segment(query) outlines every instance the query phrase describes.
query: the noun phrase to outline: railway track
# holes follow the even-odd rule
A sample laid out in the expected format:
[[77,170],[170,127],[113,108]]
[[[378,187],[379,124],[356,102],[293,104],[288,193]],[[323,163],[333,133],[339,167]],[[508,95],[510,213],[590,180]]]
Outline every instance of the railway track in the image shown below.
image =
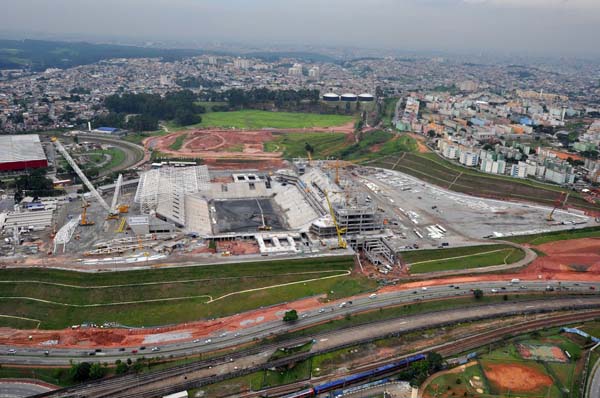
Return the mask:
[[[187,375],[230,362],[234,359],[244,358],[277,349],[283,344],[290,345],[306,342],[307,337],[284,342],[253,347],[236,353],[145,374],[120,376],[39,395],[36,397],[155,397],[186,389],[195,388],[233,377],[245,375],[257,371],[283,365],[319,354],[343,348],[349,344],[338,346],[322,351],[294,355],[277,361],[266,362],[220,374],[212,374],[201,377],[191,377],[187,381]],[[600,317],[600,310],[593,309],[589,310],[590,305],[584,301],[577,306],[588,310],[580,313],[557,316],[525,323],[475,335],[454,343],[431,348],[446,356],[465,351],[497,340],[506,334],[519,333],[544,327],[560,324],[565,324]],[[324,334],[318,337],[335,336],[338,331]],[[351,343],[353,345],[365,343],[373,339],[362,341],[358,340]],[[533,308],[520,313],[533,313],[537,310]],[[433,322],[430,327],[441,326],[440,322]],[[556,308],[555,311],[574,308],[572,306],[565,308]],[[479,320],[484,318],[480,316],[471,318],[471,320]],[[591,308],[598,308],[595,300]],[[369,367],[356,371],[369,370]],[[380,366],[382,362],[371,366]]]

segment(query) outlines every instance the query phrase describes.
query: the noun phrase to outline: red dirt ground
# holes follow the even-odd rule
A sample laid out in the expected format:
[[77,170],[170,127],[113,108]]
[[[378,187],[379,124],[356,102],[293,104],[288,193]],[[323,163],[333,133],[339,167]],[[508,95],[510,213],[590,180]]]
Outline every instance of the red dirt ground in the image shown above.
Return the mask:
[[571,278],[575,276],[579,279],[586,280],[589,278],[598,279],[594,278],[600,275],[600,239],[594,238],[586,238],[574,240],[553,242],[535,246],[536,249],[544,252],[546,256],[537,258],[534,262],[525,269],[524,272],[535,274],[542,274],[551,278],[556,275],[565,274],[571,274]]
[[282,304],[265,309],[261,309],[214,320],[185,323],[173,326],[141,329],[100,329],[96,328],[80,329],[65,329],[52,331],[34,330],[16,330],[8,328],[0,328],[0,344],[15,346],[39,346],[44,342],[51,340],[58,341],[50,347],[74,348],[113,347],[135,347],[144,344],[144,339],[148,336],[169,332],[189,332],[191,336],[182,340],[189,340],[199,338],[205,338],[214,333],[225,331],[235,331],[247,327],[266,322],[274,321],[282,318],[284,312],[293,308],[300,312],[319,306],[319,297],[313,297],[286,304]]
[[[214,168],[226,169],[235,168],[275,169],[283,167],[282,152],[264,152],[264,143],[274,139],[274,134],[283,133],[295,133],[318,132],[344,133],[350,136],[354,131],[353,122],[342,126],[327,128],[293,129],[269,130],[271,129],[257,130],[215,129],[201,129],[180,131],[163,136],[151,137],[144,139],[143,144],[146,149],[150,148],[175,157],[200,158],[204,160],[206,164]],[[182,135],[188,136],[180,150],[173,150],[169,147]],[[242,151],[231,151],[232,148],[238,148],[242,145]]]
[[500,392],[510,391],[511,393],[524,392],[536,392],[542,389],[545,391],[547,387],[552,386],[553,382],[551,378],[547,375],[542,373],[536,369],[526,365],[518,364],[486,364],[484,367],[484,372],[491,383],[495,385]]

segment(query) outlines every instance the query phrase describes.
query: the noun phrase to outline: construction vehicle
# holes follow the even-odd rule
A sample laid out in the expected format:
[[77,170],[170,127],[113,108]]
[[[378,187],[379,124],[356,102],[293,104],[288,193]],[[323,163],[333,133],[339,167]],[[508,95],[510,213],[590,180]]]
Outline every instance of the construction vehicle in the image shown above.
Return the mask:
[[311,152],[309,151],[307,151],[308,165],[311,166],[312,158]]
[[123,180],[122,174],[119,174],[118,178],[116,183],[112,201],[109,214],[107,217],[108,220],[119,219],[120,215],[124,213],[128,213],[129,209],[129,205],[118,204],[118,201]]
[[266,222],[263,210],[257,198],[256,201],[256,202],[260,211],[261,218],[262,224],[257,229],[260,231],[268,231],[272,230],[272,227],[266,224]]
[[330,200],[329,196],[326,190],[324,190],[324,192],[332,219],[336,232],[338,240],[338,244],[337,249],[346,249],[347,247],[347,242],[344,240],[342,235],[346,232],[346,228],[340,228],[337,222],[337,220],[335,216],[333,207]]
[[554,206],[552,210],[549,214],[546,219],[550,222],[554,221],[553,215],[558,208],[564,208],[568,199],[570,195],[570,193],[564,192],[562,192],[560,196],[555,202]]
[[90,226],[95,225],[95,222],[87,218],[87,209],[90,205],[82,195],[82,210],[81,219],[79,223],[80,226]]

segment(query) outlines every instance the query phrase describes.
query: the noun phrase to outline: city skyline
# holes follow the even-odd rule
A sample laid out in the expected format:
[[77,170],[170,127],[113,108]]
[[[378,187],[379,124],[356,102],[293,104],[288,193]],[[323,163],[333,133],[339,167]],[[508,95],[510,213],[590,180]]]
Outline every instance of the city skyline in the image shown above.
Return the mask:
[[593,40],[600,35],[600,4],[590,0],[517,1],[513,0],[402,0],[351,1],[332,0],[324,4],[315,0],[279,2],[272,0],[218,2],[213,0],[177,0],[168,2],[161,0],[119,2],[112,0],[96,3],[87,1],[57,0],[51,6],[40,0],[7,0],[0,21],[4,33],[23,38],[58,38],[92,40],[124,40],[177,42],[182,45],[199,46],[214,42],[230,42],[252,47],[279,46],[311,46],[315,47],[342,46],[399,51],[421,51],[474,52],[557,57],[571,56],[596,57],[600,52]]

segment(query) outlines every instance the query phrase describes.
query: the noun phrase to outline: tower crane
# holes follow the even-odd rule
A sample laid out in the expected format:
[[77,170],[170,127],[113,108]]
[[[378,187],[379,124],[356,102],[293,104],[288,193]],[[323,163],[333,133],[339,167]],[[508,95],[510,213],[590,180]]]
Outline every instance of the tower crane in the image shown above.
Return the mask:
[[347,242],[343,239],[342,235],[346,232],[346,228],[340,228],[337,222],[337,220],[335,216],[333,207],[330,200],[328,193],[325,189],[323,192],[325,195],[334,226],[335,227],[338,240],[338,249],[346,249],[347,247]]

